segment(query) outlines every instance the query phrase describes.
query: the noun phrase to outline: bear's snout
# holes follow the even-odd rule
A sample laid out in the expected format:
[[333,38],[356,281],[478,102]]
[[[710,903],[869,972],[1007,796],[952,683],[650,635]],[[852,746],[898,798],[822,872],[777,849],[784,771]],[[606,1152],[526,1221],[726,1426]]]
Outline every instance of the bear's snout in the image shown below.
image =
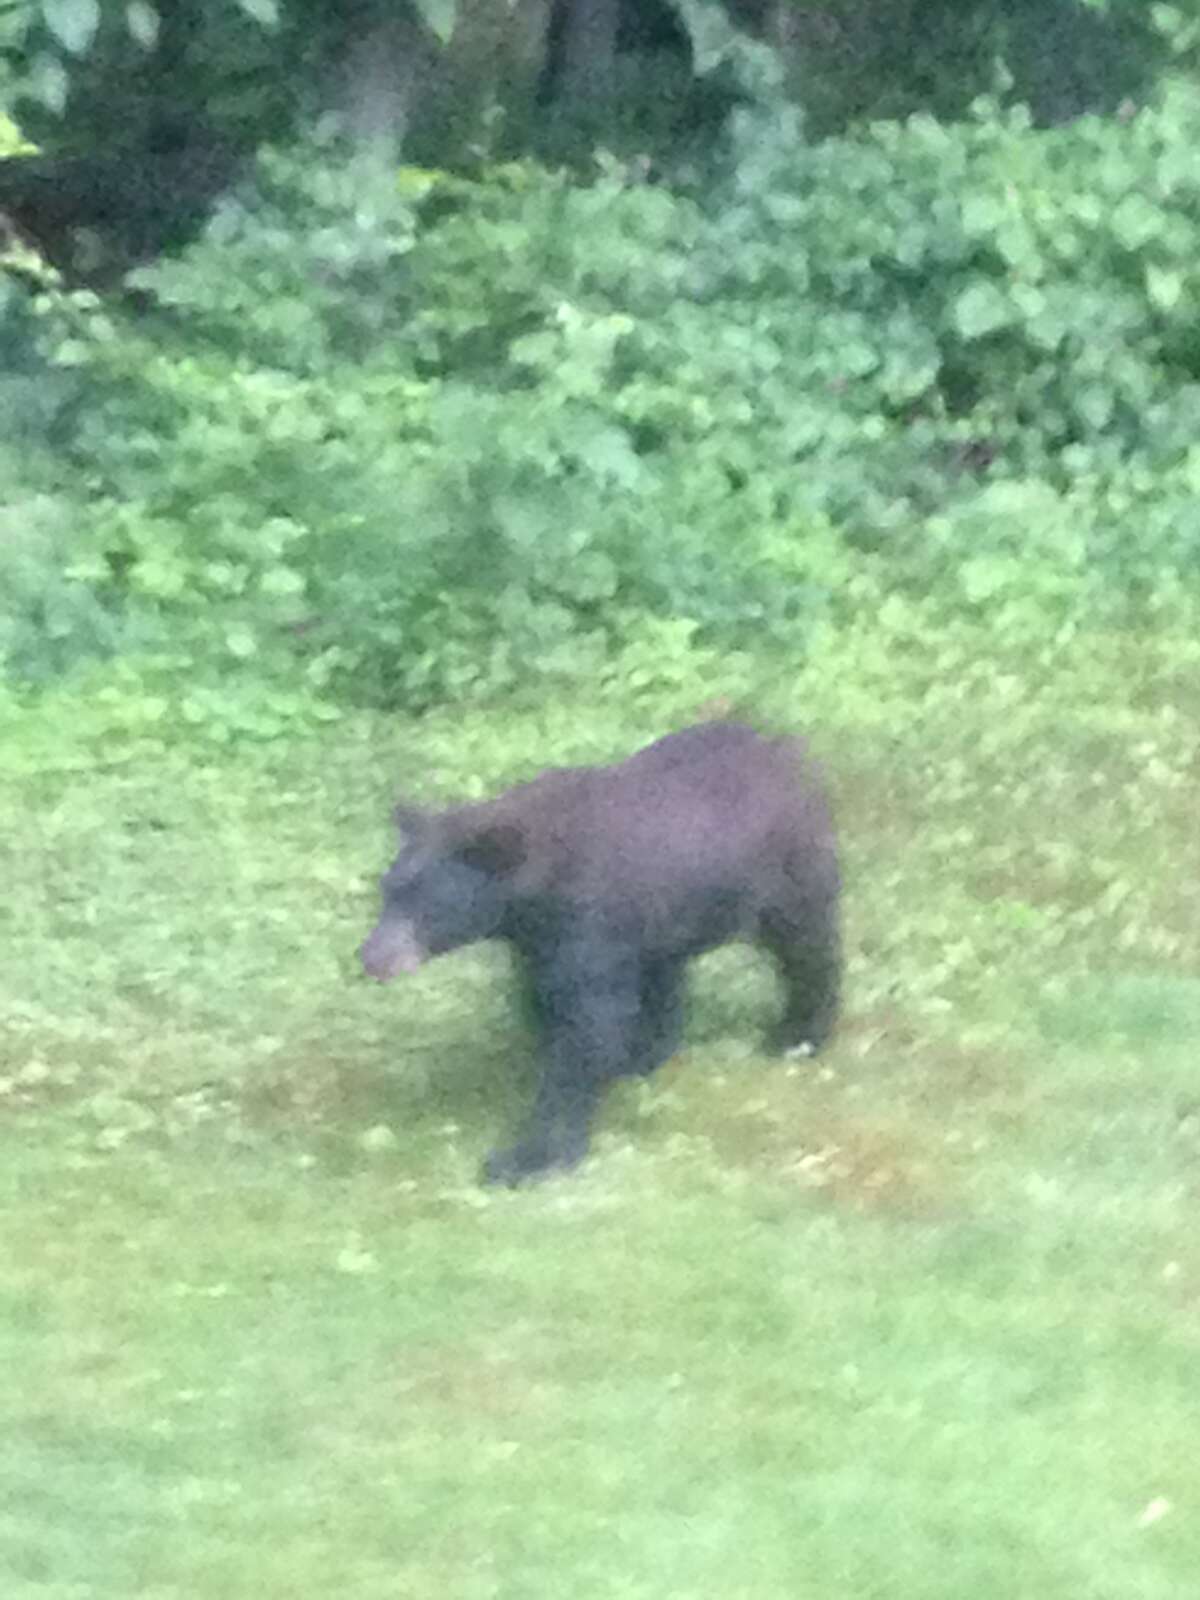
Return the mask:
[[388,982],[400,974],[414,974],[424,963],[428,956],[410,923],[399,921],[383,921],[373,930],[361,947],[360,957],[363,968],[367,975],[380,982]]

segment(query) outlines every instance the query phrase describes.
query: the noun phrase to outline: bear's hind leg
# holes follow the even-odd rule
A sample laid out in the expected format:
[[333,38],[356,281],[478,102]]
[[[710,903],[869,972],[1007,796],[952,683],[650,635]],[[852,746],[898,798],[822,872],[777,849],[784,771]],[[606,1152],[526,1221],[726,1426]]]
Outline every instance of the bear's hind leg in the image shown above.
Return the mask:
[[842,962],[836,904],[810,907],[803,920],[772,918],[763,929],[760,940],[775,960],[783,982],[785,1001],[783,1017],[769,1038],[772,1052],[814,1054],[823,1047],[832,1033],[839,1009]]

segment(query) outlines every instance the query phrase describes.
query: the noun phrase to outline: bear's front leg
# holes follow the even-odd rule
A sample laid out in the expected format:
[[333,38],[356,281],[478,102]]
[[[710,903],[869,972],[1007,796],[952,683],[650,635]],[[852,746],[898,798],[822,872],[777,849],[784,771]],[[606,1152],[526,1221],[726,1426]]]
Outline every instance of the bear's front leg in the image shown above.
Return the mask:
[[568,1169],[578,1164],[587,1153],[593,1116],[607,1083],[629,1071],[638,1042],[641,1000],[639,963],[631,954],[602,941],[569,943],[556,949],[543,968],[534,963],[527,974],[539,1030],[542,1070],[533,1106],[511,1147],[493,1152],[484,1164],[483,1179],[487,1184],[515,1185],[553,1169]]

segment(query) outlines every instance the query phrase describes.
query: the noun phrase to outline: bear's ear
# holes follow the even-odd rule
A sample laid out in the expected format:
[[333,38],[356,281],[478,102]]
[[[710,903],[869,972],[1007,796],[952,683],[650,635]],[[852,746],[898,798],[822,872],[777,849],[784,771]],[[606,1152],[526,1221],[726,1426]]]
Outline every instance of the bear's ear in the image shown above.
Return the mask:
[[430,815],[424,810],[405,802],[398,802],[394,807],[392,815],[393,822],[398,831],[410,842],[419,841],[428,834],[430,825]]
[[489,819],[455,829],[450,846],[454,858],[465,864],[497,876],[507,876],[517,871],[526,861],[527,841],[521,826],[510,820]]

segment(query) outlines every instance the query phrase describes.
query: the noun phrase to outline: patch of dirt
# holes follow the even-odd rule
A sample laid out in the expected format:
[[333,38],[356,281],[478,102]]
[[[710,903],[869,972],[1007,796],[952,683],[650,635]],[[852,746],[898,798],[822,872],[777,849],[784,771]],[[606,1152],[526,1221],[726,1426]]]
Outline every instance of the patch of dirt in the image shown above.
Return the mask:
[[359,1453],[365,1440],[405,1438],[415,1427],[419,1433],[467,1430],[474,1436],[503,1435],[510,1429],[524,1439],[537,1434],[541,1423],[550,1428],[561,1411],[561,1395],[554,1382],[530,1372],[527,1365],[506,1351],[447,1347],[403,1348],[373,1360],[366,1371],[361,1368],[333,1400],[327,1397],[309,1414],[308,1427],[323,1454]]
[[703,1133],[721,1163],[793,1183],[842,1207],[931,1221],[960,1210],[974,1153],[988,1137],[988,1128],[1025,1117],[1030,1088],[1018,1064],[1000,1052],[933,1037],[892,1007],[846,1019],[834,1050],[812,1062],[756,1064],[704,1080],[698,1063],[668,1081],[682,1103],[670,1106],[670,1124]]
[[843,1208],[896,1214],[925,1221],[946,1213],[950,1204],[951,1175],[938,1148],[921,1140],[912,1129],[878,1121],[868,1124],[837,1118],[811,1119],[795,1128],[755,1108],[732,1120],[713,1135],[713,1146],[723,1160],[790,1181],[803,1189],[827,1196],[831,1203]]
[[376,1391],[376,1399],[400,1411],[408,1407],[444,1409],[462,1416],[500,1418],[526,1416],[546,1411],[552,1398],[552,1385],[532,1378],[515,1359],[501,1352],[464,1351],[440,1349],[422,1352],[405,1351],[399,1358],[393,1384],[383,1384],[383,1395]]

